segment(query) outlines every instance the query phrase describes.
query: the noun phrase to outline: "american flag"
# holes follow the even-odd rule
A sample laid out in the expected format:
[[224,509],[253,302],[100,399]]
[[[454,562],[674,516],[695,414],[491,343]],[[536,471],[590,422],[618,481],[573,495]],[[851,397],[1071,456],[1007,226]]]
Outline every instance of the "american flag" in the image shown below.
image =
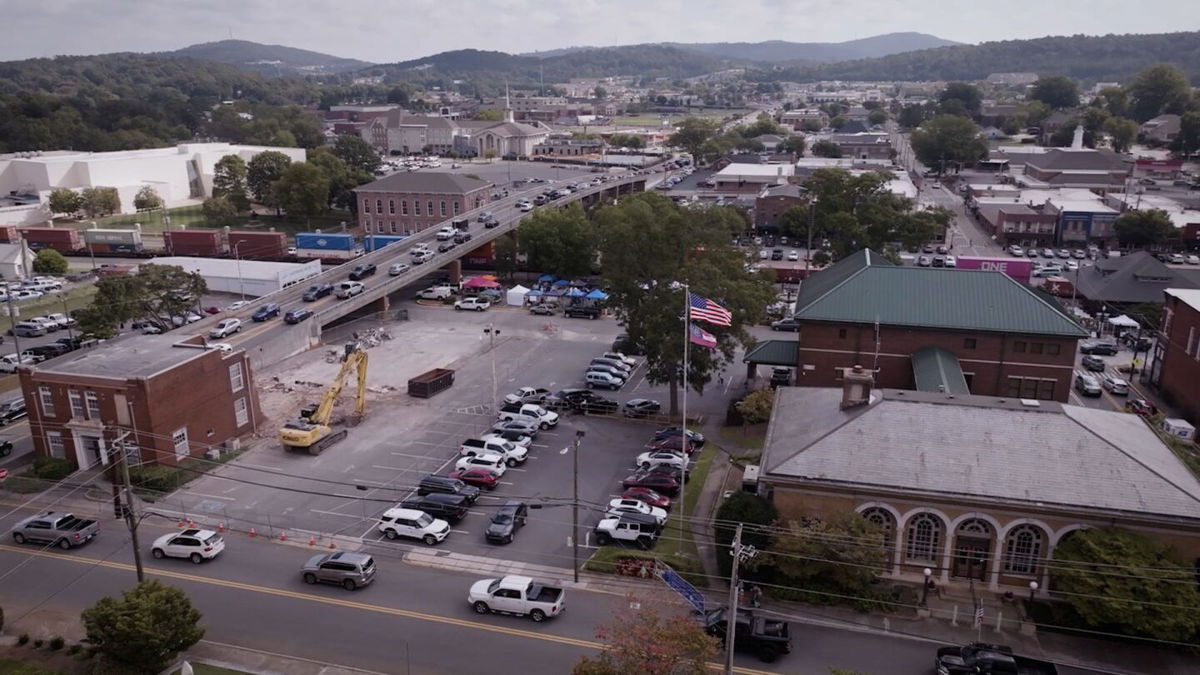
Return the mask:
[[693,324],[689,324],[689,339],[694,344],[708,348],[714,348],[718,345],[717,340],[713,335]]
[[730,326],[732,318],[731,312],[713,301],[689,292],[689,310],[690,318],[706,321],[714,325],[723,326]]

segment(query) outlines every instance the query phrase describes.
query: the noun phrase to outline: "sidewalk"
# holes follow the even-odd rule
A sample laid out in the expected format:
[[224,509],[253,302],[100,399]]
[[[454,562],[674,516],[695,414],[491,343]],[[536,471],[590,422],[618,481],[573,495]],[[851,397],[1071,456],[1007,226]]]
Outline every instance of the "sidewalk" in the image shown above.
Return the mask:
[[181,664],[185,661],[193,665],[202,664],[258,675],[385,675],[376,671],[371,671],[232,645],[204,640],[192,648],[175,664],[163,671],[163,675],[171,675],[180,671]]

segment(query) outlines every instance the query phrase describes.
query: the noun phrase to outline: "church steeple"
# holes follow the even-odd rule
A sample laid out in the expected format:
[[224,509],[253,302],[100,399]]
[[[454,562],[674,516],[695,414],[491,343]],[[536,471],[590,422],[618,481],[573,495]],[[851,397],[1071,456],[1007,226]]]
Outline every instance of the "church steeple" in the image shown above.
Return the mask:
[[515,121],[511,106],[508,83],[506,79],[505,84],[505,98],[504,121],[510,123]]

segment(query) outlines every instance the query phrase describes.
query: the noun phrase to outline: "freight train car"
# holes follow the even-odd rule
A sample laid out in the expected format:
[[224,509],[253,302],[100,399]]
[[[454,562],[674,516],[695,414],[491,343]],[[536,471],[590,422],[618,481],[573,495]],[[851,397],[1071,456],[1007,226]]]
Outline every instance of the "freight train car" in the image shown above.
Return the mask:
[[297,233],[296,238],[296,256],[301,259],[317,259],[325,261],[343,261],[363,255],[363,248],[354,235],[338,233]]
[[408,237],[401,235],[380,235],[374,234],[363,237],[364,251],[371,252],[392,244],[405,240]]
[[83,231],[83,240],[86,248],[95,253],[124,254],[140,254],[144,248],[141,231],[136,229],[111,229],[91,228]]
[[281,261],[290,258],[287,250],[288,246],[286,233],[270,231],[266,232],[238,231],[230,231],[227,237],[227,250],[235,257],[254,260]]
[[164,232],[164,247],[168,255],[179,256],[204,257],[225,257],[228,253],[222,232],[218,230],[172,230]]
[[80,251],[85,248],[82,239],[78,230],[71,228],[41,227],[24,228],[20,231],[26,243],[30,249],[36,251],[47,248],[52,249],[64,254]]

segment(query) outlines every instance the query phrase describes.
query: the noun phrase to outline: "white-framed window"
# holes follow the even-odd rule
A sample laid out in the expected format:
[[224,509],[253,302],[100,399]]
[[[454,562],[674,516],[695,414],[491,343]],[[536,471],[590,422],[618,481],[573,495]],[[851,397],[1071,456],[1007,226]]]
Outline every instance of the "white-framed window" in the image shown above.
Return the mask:
[[435,216],[434,205],[434,200],[427,200],[426,205],[426,212],[428,216]]
[[231,386],[231,390],[234,392],[240,391],[244,386],[244,379],[243,375],[242,364],[240,362],[229,365],[229,374]]
[[395,215],[396,212],[395,201],[390,199],[388,203],[389,207],[389,215]]
[[69,390],[68,395],[70,403],[72,417],[78,419],[85,419],[86,415],[85,410],[82,393],[77,390]]
[[62,459],[66,459],[65,448],[62,433],[57,431],[46,431],[47,451],[50,457]]
[[368,214],[371,213],[370,200],[364,198],[363,203],[363,211]]
[[176,458],[181,459],[189,455],[189,446],[187,430],[186,427],[176,430],[172,435],[172,440],[175,452]]
[[101,415],[99,398],[97,392],[89,390],[85,392],[86,405],[89,419],[99,420]]
[[1015,528],[1008,534],[1004,562],[1004,571],[1015,574],[1035,575],[1039,573],[1040,559],[1044,538],[1043,532],[1036,526],[1025,524]]
[[408,204],[408,200],[401,200],[401,215],[409,215]]
[[53,397],[53,393],[50,387],[46,386],[39,386],[38,390],[39,394],[39,401],[43,416],[55,416],[55,411]]
[[942,545],[943,524],[938,517],[928,513],[920,513],[910,519],[907,529],[907,559],[911,561],[930,562],[936,562],[940,557]]
[[460,212],[460,201],[456,200],[452,202],[453,212],[454,215],[458,215]]
[[440,203],[440,215],[444,217],[447,215],[447,203],[443,199]]
[[243,397],[234,400],[234,408],[236,425],[239,427],[245,426],[249,421],[249,416],[247,403],[247,399]]

